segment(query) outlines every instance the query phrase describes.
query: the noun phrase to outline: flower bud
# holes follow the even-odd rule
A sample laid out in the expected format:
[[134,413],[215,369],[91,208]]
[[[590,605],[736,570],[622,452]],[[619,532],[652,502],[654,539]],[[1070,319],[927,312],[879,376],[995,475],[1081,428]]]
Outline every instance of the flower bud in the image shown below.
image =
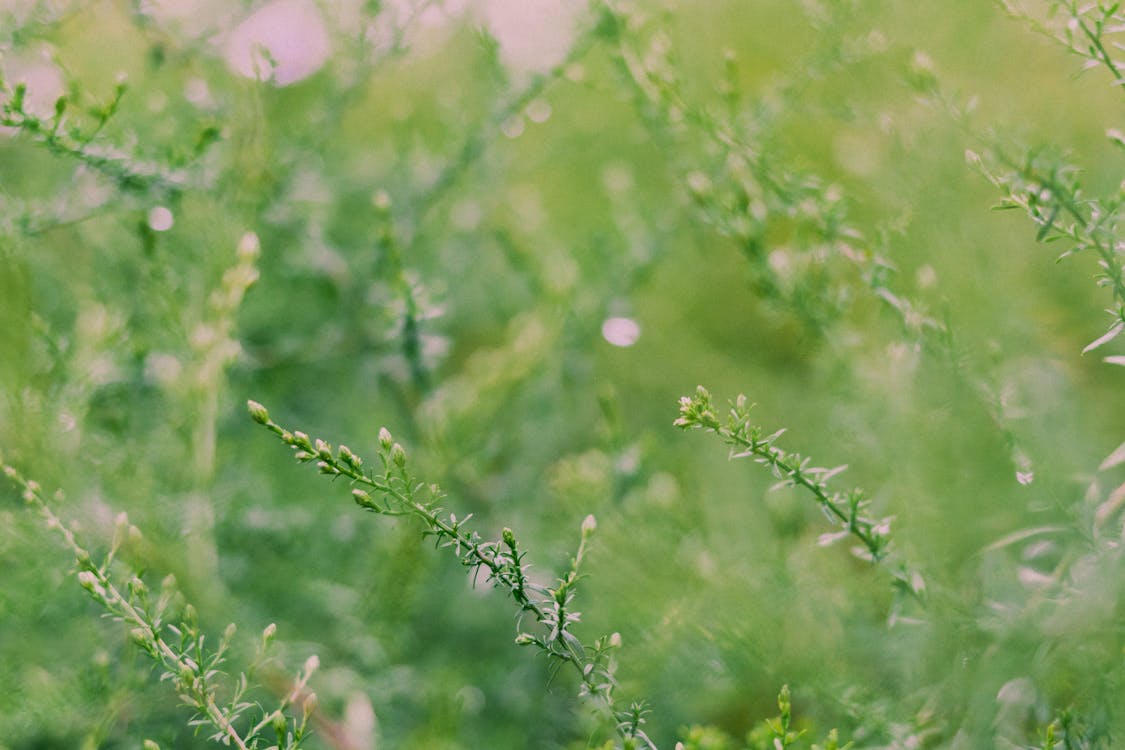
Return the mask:
[[515,643],[520,646],[536,644],[538,640],[532,635],[528,633],[519,633],[515,639]]
[[262,631],[262,638],[263,644],[267,645],[274,639],[277,629],[276,623],[271,623]]
[[375,507],[375,503],[369,493],[359,488],[355,488],[352,491],[353,498],[358,506],[366,508],[371,508]]
[[383,450],[390,450],[393,443],[393,439],[390,432],[384,427],[382,427],[379,432],[378,437],[379,443]]
[[92,593],[94,593],[100,586],[97,578],[94,573],[88,570],[82,570],[77,575],[78,581],[83,588]]
[[502,541],[510,548],[515,548],[516,542],[513,532],[510,528],[504,528],[502,532]]
[[157,743],[150,739],[145,739],[142,746],[142,750],[160,750],[160,747]]
[[593,514],[589,514],[584,519],[581,526],[581,531],[583,536],[588,536],[596,530],[597,524],[595,516]]
[[318,700],[315,692],[310,692],[305,699],[303,705],[303,714],[306,720],[309,717],[315,712],[318,705]]
[[266,408],[261,404],[252,400],[248,400],[247,405],[248,411],[252,419],[256,422],[263,425],[268,424],[270,420],[269,414]]
[[236,624],[232,622],[228,625],[224,631],[223,636],[223,642],[228,643],[232,640],[236,632],[237,628]]
[[238,243],[236,251],[240,261],[248,263],[255,261],[259,257],[261,248],[259,238],[257,234],[251,231],[248,231],[243,234]]
[[781,689],[778,698],[778,703],[779,709],[783,715],[788,715],[791,711],[791,703],[790,690],[788,684],[784,684]]
[[304,665],[304,670],[306,678],[318,669],[319,665],[319,657],[315,654],[308,656]]
[[346,445],[340,445],[338,450],[340,459],[353,468],[358,470],[362,465],[362,459],[358,456]]
[[393,463],[401,469],[404,467],[406,460],[406,456],[404,448],[398,443],[394,443],[390,451],[390,457]]

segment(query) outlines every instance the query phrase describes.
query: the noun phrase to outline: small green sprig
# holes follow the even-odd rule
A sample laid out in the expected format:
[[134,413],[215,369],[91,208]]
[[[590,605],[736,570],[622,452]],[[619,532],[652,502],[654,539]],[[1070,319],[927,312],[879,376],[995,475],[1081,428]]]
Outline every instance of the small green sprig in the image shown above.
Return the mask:
[[1042,729],[1040,736],[1040,744],[1036,750],[1098,750],[1109,746],[1098,740],[1090,738],[1073,710],[1065,709],[1058,714],[1046,728]]
[[[483,571],[487,581],[507,592],[518,609],[519,619],[515,644],[534,647],[559,667],[570,664],[578,674],[581,684],[579,695],[610,715],[622,748],[656,748],[643,729],[647,707],[639,702],[622,709],[617,703],[614,652],[622,643],[618,632],[586,644],[571,631],[581,616],[572,606],[580,569],[590,538],[596,529],[596,519],[590,514],[581,524],[579,547],[567,570],[552,587],[536,584],[527,577],[528,564],[512,530],[505,527],[498,540],[484,540],[477,532],[466,527],[472,516],[458,517],[439,506],[444,495],[438,486],[419,481],[408,468],[407,453],[385,427],[378,432],[378,456],[382,467],[373,470],[345,444],[337,447],[299,431],[290,431],[272,421],[266,408],[256,401],[247,402],[251,419],[267,428],[292,450],[300,463],[313,465],[324,476],[345,479],[352,487],[352,498],[362,509],[380,515],[413,517],[424,525],[423,536],[434,538],[436,547],[451,550],[475,581]],[[524,626],[529,619],[535,627]]]
[[[1082,252],[1096,254],[1098,270],[1094,274],[1098,287],[1109,287],[1113,305],[1106,310],[1110,318],[1106,331],[1082,349],[1084,354],[1108,343],[1125,331],[1125,249],[1119,237],[1119,226],[1125,201],[1125,184],[1102,196],[1088,195],[1080,181],[1081,168],[1067,161],[1058,150],[1047,147],[1013,149],[996,135],[974,127],[971,121],[972,106],[947,93],[927,63],[923,84],[914,83],[921,93],[983,146],[965,151],[966,162],[999,189],[1002,195],[997,210],[1022,210],[1037,227],[1036,240],[1043,243],[1062,242],[1067,248],[1057,256],[1058,262]],[[1094,23],[1097,34],[1110,33],[1110,29],[1083,18],[1093,12],[1120,19],[1111,33],[1125,32],[1125,16],[1120,13],[1119,4],[1090,3],[1081,5],[1057,1],[1050,3],[1053,14],[1064,8],[1073,15],[1067,25],[1070,33]],[[1125,133],[1110,128],[1105,135],[1112,144],[1125,150]],[[1015,15],[1034,21],[1014,4],[1005,0],[1004,5]],[[1125,364],[1125,357],[1106,357],[1111,364]],[[1121,67],[1115,64],[1114,73]]]
[[[788,685],[783,685],[777,699],[779,714],[755,724],[746,735],[744,743],[735,744],[735,740],[715,726],[693,726],[684,730],[684,740],[676,745],[675,750],[768,750],[781,750],[806,746],[808,729],[794,729],[791,697]],[[812,750],[850,750],[853,746],[852,742],[840,744],[839,731],[833,727],[826,735],[823,743],[812,743],[807,746]]]
[[85,129],[66,114],[72,108],[66,95],[56,99],[53,113],[46,118],[28,109],[28,91],[25,84],[20,83],[10,88],[5,84],[0,84],[0,125],[15,129],[33,142],[41,145],[50,153],[75,159],[89,168],[110,178],[122,189],[148,189],[172,193],[182,190],[188,185],[188,176],[184,171],[160,164],[141,161],[116,149],[94,142],[110,119],[116,114],[127,87],[124,81],[118,83],[110,100],[105,104],[91,108],[89,113],[93,119],[93,125]]
[[[750,458],[769,469],[783,487],[799,487],[809,492],[838,531],[821,535],[820,544],[829,544],[849,536],[853,537],[861,543],[852,550],[858,557],[873,562],[885,562],[892,556],[890,530],[891,518],[875,518],[869,515],[870,501],[861,488],[841,491],[831,489],[827,482],[847,467],[822,468],[811,466],[811,458],[788,452],[775,444],[784,433],[784,428],[769,434],[751,421],[752,406],[741,393],[722,419],[716,410],[710,392],[702,386],[698,386],[694,395],[680,398],[679,415],[673,424],[685,430],[700,429],[714,433],[731,448],[731,458]],[[925,584],[920,574],[900,563],[894,567],[895,588],[924,602]]]
[[[252,686],[246,672],[233,679],[224,679],[222,668],[237,629],[234,623],[228,624],[215,648],[205,645],[206,638],[199,625],[197,612],[190,603],[178,608],[175,577],[166,576],[156,597],[136,572],[121,586],[111,565],[124,544],[141,540],[141,533],[123,513],[118,516],[112,545],[100,565],[49,505],[38,482],[25,478],[16,468],[0,463],[4,475],[21,490],[23,499],[43,516],[49,528],[59,532],[76,561],[78,583],[113,618],[128,628],[132,642],[164,670],[160,679],[170,683],[183,703],[195,712],[188,726],[211,729],[209,740],[244,750],[298,750],[309,733],[308,724],[317,704],[315,693],[306,691],[307,682],[320,663],[315,656],[309,658],[276,709],[268,711],[246,697]],[[263,632],[258,649],[258,661],[264,660],[277,628],[271,624]],[[244,728],[239,728],[253,708],[261,713],[259,720]],[[300,702],[300,718],[286,716]],[[149,739],[144,747],[157,747]]]
[[791,729],[792,709],[789,685],[783,685],[778,697],[779,716],[766,722],[773,735],[773,746],[779,750],[793,746],[805,732],[803,731],[798,732]]
[[1125,87],[1125,60],[1114,56],[1120,53],[1122,48],[1120,40],[1110,38],[1125,31],[1125,13],[1120,2],[1064,0],[1045,0],[1045,14],[1036,15],[1019,0],[1000,0],[1000,4],[1013,17],[1025,22],[1037,32],[1052,39],[1085,60],[1084,69],[1103,67],[1111,73],[1113,86]]
[[[822,43],[795,68],[801,72],[784,80],[749,105],[739,99],[738,57],[730,50],[724,56],[724,76],[719,85],[720,104],[708,103],[690,96],[669,28],[658,20],[662,16],[642,11],[634,4],[603,0],[602,8],[616,45],[612,53],[626,83],[631,87],[643,120],[657,137],[668,140],[668,152],[676,155],[686,193],[703,222],[733,241],[746,260],[751,283],[757,295],[796,315],[806,330],[822,335],[850,302],[847,267],[863,257],[850,247],[863,237],[847,218],[848,205],[839,186],[793,166],[793,160],[778,157],[783,151],[779,126],[788,113],[807,104],[803,89],[832,69],[837,69],[875,53],[874,47],[846,33],[849,4],[830,4],[832,9],[809,10],[822,34]],[[841,255],[847,263],[836,263]]]
[[1125,188],[1119,188],[1115,194],[1101,199],[1085,195],[1078,178],[1078,168],[1045,151],[1029,151],[1018,159],[1010,157],[996,144],[984,153],[968,152],[967,159],[1004,194],[997,208],[1023,210],[1038,228],[1036,239],[1042,242],[1064,241],[1068,247],[1059,255],[1058,261],[1083,251],[1092,252],[1098,257],[1097,285],[1110,288],[1114,304],[1107,312],[1111,318],[1107,331],[1085,347],[1083,354],[1110,342],[1125,330],[1125,266],[1118,234],[1122,208],[1125,204]]
[[424,354],[424,325],[427,320],[438,317],[442,314],[441,307],[428,301],[428,291],[414,278],[415,274],[403,264],[403,252],[393,214],[390,195],[385,191],[380,191],[373,201],[379,224],[377,243],[386,264],[386,273],[393,291],[393,300],[390,311],[394,320],[394,327],[389,335],[400,342],[401,352],[408,366],[411,380],[415,388],[422,392],[429,390],[431,380]]

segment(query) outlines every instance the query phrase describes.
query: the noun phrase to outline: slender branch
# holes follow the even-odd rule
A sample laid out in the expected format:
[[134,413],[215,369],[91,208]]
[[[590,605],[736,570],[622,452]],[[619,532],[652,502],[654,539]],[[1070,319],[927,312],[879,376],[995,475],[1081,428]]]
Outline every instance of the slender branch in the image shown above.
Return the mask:
[[52,117],[41,117],[27,109],[27,85],[19,84],[12,89],[3,88],[5,98],[0,107],[0,125],[15,129],[33,142],[43,146],[48,152],[73,159],[113,180],[122,189],[152,189],[168,193],[175,193],[189,186],[188,174],[184,170],[170,168],[157,163],[143,162],[108,147],[94,145],[93,142],[116,112],[126,90],[126,86],[122,83],[117,86],[113,97],[107,104],[96,110],[94,126],[87,132],[69,124],[66,115],[68,104],[67,97],[60,97],[56,102]]
[[[891,545],[890,518],[874,518],[867,514],[871,504],[860,487],[841,492],[830,489],[828,481],[848,467],[821,468],[810,466],[811,459],[779,448],[775,443],[786,430],[780,430],[768,435],[750,420],[751,406],[744,395],[740,395],[729,410],[725,421],[720,419],[707,389],[699,385],[694,395],[680,398],[679,416],[673,424],[683,430],[700,429],[714,433],[731,448],[731,458],[752,457],[756,462],[769,468],[781,486],[800,487],[809,493],[838,531],[820,536],[820,544],[829,544],[850,535],[861,543],[853,550],[859,557],[875,563],[891,561],[894,557]],[[920,573],[896,559],[893,573],[895,588],[925,604],[925,583]]]
[[[635,702],[626,709],[619,708],[615,694],[617,684],[612,654],[622,643],[618,633],[596,639],[593,643],[584,643],[570,630],[581,618],[572,607],[579,571],[590,537],[597,527],[593,515],[582,521],[580,545],[567,571],[552,588],[533,583],[527,578],[525,557],[511,529],[503,529],[500,540],[486,541],[465,526],[472,516],[459,518],[438,505],[444,495],[438,486],[419,481],[407,467],[406,451],[385,428],[380,430],[378,454],[383,471],[367,469],[363,460],[344,444],[334,450],[330,444],[299,431],[291,431],[272,421],[265,407],[251,400],[247,406],[251,417],[294,450],[294,456],[300,463],[313,465],[325,476],[345,479],[352,487],[352,498],[363,509],[383,516],[416,518],[424,527],[423,536],[435,537],[439,547],[451,549],[461,564],[474,573],[484,570],[490,583],[507,591],[522,617],[515,640],[518,645],[533,646],[552,660],[573,665],[581,682],[580,697],[590,700],[614,720],[616,733],[626,747],[657,748],[642,729],[646,707]],[[538,632],[523,627],[522,618],[526,613],[538,627]]]

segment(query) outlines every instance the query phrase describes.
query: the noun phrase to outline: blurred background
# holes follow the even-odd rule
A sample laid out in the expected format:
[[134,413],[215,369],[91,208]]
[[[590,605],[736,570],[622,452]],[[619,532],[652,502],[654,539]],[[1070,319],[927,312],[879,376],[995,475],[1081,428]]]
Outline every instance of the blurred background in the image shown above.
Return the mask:
[[[582,748],[609,737],[578,700],[575,677],[516,647],[512,605],[423,541],[415,524],[360,514],[344,489],[295,464],[285,448],[246,418],[245,399],[263,402],[277,421],[373,457],[381,425],[405,445],[418,475],[441,486],[486,539],[511,526],[542,581],[566,568],[587,513],[599,519],[576,602],[584,639],[620,631],[620,697],[650,702],[649,732],[663,748],[701,724],[738,739],[775,711],[779,686],[792,686],[796,721],[821,735],[835,725],[859,747],[1018,747],[1070,705],[1104,738],[1122,730],[1122,561],[1091,530],[1092,511],[1122,479],[1098,467],[1125,433],[1119,372],[1080,350],[1105,330],[1108,293],[1093,284],[1094,258],[1056,259],[1020,212],[991,212],[1000,195],[963,157],[990,133],[1067,152],[1093,195],[1118,189],[1122,162],[1103,132],[1121,123],[1119,94],[1100,70],[1076,77],[1082,61],[992,4],[971,0],[615,2],[612,11],[564,0],[0,1],[0,70],[9,107],[0,145],[0,447],[4,460],[63,496],[55,506],[93,549],[105,551],[122,510],[146,537],[133,557],[155,583],[171,572],[212,633],[240,624],[232,671],[243,668],[263,627],[276,621],[280,655],[291,670],[316,653],[321,720],[314,748]],[[204,747],[170,688],[76,584],[67,551],[12,490],[0,496],[0,749],[129,748],[150,737],[166,748]],[[836,486],[862,486],[892,526],[899,552],[924,570],[934,605],[902,611],[885,572],[817,539],[830,528],[813,502],[703,434],[676,431],[677,399],[705,383],[720,404],[745,392],[764,428],[821,466],[850,465]],[[880,298],[840,245],[887,258],[894,289],[955,331],[955,348],[931,350]],[[921,65],[974,110],[970,127],[917,95],[909,78]]]

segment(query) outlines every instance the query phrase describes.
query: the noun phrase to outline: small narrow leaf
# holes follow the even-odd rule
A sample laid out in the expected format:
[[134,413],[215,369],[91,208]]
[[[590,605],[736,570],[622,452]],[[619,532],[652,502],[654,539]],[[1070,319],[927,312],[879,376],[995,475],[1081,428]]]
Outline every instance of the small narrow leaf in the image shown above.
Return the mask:
[[847,537],[851,532],[848,530],[819,534],[817,541],[817,546],[828,546],[838,541]]
[[1099,465],[1099,471],[1104,471],[1125,462],[1125,441],[1119,446]]
[[1100,526],[1114,514],[1125,502],[1125,482],[1115,489],[1105,501],[1099,505],[1095,512],[1095,523]]
[[822,482],[826,482],[848,468],[848,464],[844,464],[832,468],[824,472],[818,479]]
[[1125,323],[1121,322],[1117,322],[1103,335],[1089,344],[1082,350],[1082,354],[1087,353],[1111,341],[1119,335],[1125,328]]
[[1008,534],[982,549],[982,551],[994,551],[1023,541],[1032,537],[1047,534],[1059,533],[1065,530],[1062,526],[1040,526],[1021,530]]

